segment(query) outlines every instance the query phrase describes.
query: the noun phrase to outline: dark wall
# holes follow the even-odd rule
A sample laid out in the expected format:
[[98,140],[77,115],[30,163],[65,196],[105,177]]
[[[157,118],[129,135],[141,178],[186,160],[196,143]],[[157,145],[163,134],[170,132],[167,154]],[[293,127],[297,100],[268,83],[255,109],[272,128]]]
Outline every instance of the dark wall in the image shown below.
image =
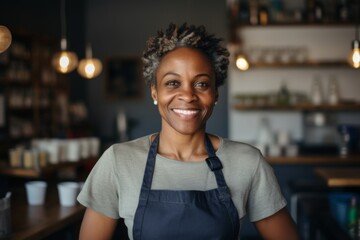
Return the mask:
[[[170,22],[179,23],[187,22],[194,24],[202,24],[206,26],[209,32],[214,33],[223,38],[227,38],[226,11],[226,1],[212,0],[174,0],[170,1],[164,0],[124,0],[120,1],[114,0],[88,0],[86,7],[86,35],[93,47],[93,54],[104,61],[104,71],[98,78],[88,81],[87,88],[88,101],[91,120],[98,128],[99,133],[105,138],[111,138],[116,135],[115,121],[118,111],[125,111],[128,117],[136,121],[134,127],[130,129],[130,138],[134,138],[160,130],[160,120],[157,109],[153,104],[147,86],[143,86],[144,95],[139,99],[117,99],[109,100],[104,89],[107,80],[106,63],[109,58],[128,56],[140,56],[145,46],[146,39],[150,36],[155,34],[158,29],[167,27]],[[227,109],[227,86],[220,87],[220,95],[219,102],[208,125],[208,131],[227,137],[227,128],[228,116]]]

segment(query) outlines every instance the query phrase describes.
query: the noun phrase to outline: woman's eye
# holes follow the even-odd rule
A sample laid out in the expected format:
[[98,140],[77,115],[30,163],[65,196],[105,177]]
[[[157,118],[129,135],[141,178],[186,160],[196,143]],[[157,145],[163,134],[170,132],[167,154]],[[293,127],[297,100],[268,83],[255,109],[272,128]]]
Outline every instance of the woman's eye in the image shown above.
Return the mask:
[[209,85],[205,82],[198,82],[194,85],[197,87],[202,88],[207,88],[208,86]]
[[171,87],[178,86],[179,85],[178,81],[173,80],[171,81],[166,82],[166,85]]

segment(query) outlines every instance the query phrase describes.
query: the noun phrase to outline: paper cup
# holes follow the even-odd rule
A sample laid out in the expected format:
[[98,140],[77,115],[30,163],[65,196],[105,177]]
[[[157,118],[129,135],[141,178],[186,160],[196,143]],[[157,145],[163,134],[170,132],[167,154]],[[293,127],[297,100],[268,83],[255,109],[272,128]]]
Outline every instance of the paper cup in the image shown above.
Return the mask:
[[61,206],[65,206],[67,207],[76,205],[76,198],[79,192],[79,184],[76,182],[63,182],[58,184],[59,199],[60,203]]
[[30,205],[40,205],[44,204],[45,200],[46,191],[47,185],[47,183],[43,181],[31,181],[25,183],[27,198],[29,206]]

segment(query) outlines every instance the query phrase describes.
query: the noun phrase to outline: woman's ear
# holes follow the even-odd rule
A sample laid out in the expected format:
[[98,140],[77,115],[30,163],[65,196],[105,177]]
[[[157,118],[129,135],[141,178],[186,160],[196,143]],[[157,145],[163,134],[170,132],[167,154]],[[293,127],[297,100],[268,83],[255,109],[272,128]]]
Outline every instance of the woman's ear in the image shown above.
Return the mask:
[[218,100],[219,95],[218,90],[218,88],[216,88],[215,93],[215,102],[219,101]]
[[155,85],[151,85],[151,96],[154,101],[157,100],[157,90]]

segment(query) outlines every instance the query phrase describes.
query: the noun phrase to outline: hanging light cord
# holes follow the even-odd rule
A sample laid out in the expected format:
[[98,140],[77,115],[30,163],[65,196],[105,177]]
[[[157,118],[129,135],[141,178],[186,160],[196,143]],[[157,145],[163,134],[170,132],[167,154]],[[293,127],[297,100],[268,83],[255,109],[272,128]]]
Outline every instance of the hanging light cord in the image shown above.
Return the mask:
[[65,15],[66,9],[65,0],[61,0],[61,7],[60,11],[61,19],[61,48],[62,50],[66,50],[67,48],[66,29],[66,13]]
[[356,17],[355,21],[356,21],[355,25],[356,23],[355,34],[355,40],[359,40],[359,9],[360,5],[359,4],[359,0],[357,0],[356,3],[356,8],[355,12]]
[[61,24],[62,38],[66,38],[66,21],[65,6],[65,0],[61,0]]

